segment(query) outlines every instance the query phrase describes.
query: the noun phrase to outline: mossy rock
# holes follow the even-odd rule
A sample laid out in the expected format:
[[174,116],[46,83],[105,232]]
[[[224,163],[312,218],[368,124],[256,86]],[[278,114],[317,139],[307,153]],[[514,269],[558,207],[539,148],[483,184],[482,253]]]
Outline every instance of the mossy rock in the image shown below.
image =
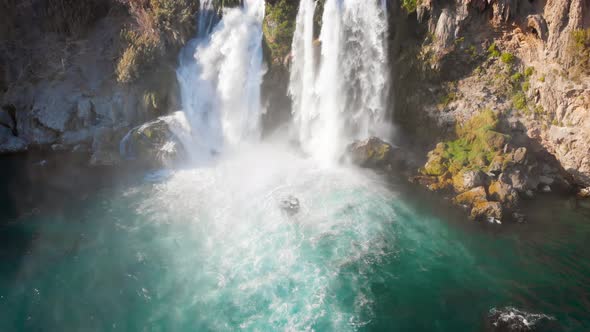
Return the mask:
[[503,216],[503,210],[502,205],[498,202],[480,202],[475,204],[471,211],[470,215],[470,219],[478,221],[487,219],[492,218],[496,220],[502,220]]
[[517,207],[519,203],[519,198],[518,193],[512,186],[501,181],[495,181],[490,184],[488,189],[489,195],[492,200],[500,202],[504,207],[512,209]]
[[421,171],[421,173],[425,175],[436,176],[440,176],[447,172],[448,168],[446,165],[446,159],[441,156],[442,155],[436,154],[432,154],[427,162]]
[[488,201],[486,191],[484,187],[480,186],[458,195],[453,199],[453,202],[458,205],[464,205],[472,207],[479,203],[483,203]]
[[381,167],[390,165],[393,160],[393,147],[388,143],[376,137],[372,137],[364,141],[358,141],[353,143],[347,147],[347,154],[351,162],[362,167],[372,168],[375,167]]

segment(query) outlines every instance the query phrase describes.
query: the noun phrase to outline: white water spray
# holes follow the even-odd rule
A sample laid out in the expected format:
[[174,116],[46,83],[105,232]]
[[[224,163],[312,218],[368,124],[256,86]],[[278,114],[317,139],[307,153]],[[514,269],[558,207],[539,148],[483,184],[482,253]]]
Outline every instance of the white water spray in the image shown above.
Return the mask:
[[235,145],[245,140],[255,140],[259,138],[260,96],[260,87],[263,74],[262,57],[262,23],[265,5],[263,0],[246,0],[243,7],[224,10],[222,19],[215,25],[218,20],[211,1],[202,1],[198,37],[186,46],[181,55],[181,59],[177,74],[181,89],[182,106],[191,127],[190,142],[185,142],[193,158],[198,159],[221,150],[227,145]]
[[[326,0],[322,20],[322,28],[318,42],[313,39],[313,18],[315,7],[313,0],[301,0],[293,43],[293,58],[290,91],[294,105],[293,110],[300,143],[305,151],[323,163],[332,163],[337,161],[346,144],[355,139],[363,139],[370,135],[388,136],[384,122],[386,118],[386,99],[389,85],[387,59],[387,22],[385,1],[347,0]],[[316,56],[318,47],[321,53],[318,67]]]

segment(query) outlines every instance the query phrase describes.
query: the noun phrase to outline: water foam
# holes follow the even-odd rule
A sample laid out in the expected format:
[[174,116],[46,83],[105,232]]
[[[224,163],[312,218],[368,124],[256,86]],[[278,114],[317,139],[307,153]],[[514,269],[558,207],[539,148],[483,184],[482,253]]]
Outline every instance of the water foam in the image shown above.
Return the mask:
[[[242,147],[240,151],[223,156],[215,167],[181,170],[160,183],[155,183],[152,193],[137,208],[137,212],[157,224],[172,223],[153,246],[170,255],[169,267],[161,279],[177,285],[180,278],[188,283],[177,297],[178,308],[166,308],[180,311],[184,315],[197,312],[203,323],[215,330],[229,330],[233,325],[250,330],[286,330],[290,331],[319,330],[354,331],[372,320],[372,295],[370,283],[373,268],[392,250],[390,222],[395,218],[390,202],[393,194],[385,188],[377,177],[346,168],[322,169],[315,161],[302,159],[278,145],[258,144]],[[301,202],[301,208],[295,216],[281,209],[280,200],[293,195]],[[163,289],[156,292],[168,294],[175,291]],[[181,235],[172,230],[182,228]]]

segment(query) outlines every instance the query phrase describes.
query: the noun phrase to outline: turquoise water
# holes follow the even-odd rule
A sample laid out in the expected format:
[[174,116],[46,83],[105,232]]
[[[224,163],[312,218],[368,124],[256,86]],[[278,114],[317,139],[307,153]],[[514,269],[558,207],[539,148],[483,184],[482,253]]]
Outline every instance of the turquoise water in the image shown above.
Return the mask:
[[[570,200],[542,198],[529,207],[528,224],[495,226],[470,223],[462,214],[431,195],[406,185],[402,179],[385,179],[373,173],[344,167],[321,168],[299,157],[270,149],[265,152],[248,151],[216,164],[198,168],[135,175],[80,196],[71,192],[58,208],[45,208],[5,219],[0,227],[0,331],[305,331],[485,331],[489,310],[511,306],[530,312],[546,314],[556,318],[552,330],[590,331],[590,212]],[[298,198],[302,206],[295,216],[279,209],[281,199],[292,195]]]

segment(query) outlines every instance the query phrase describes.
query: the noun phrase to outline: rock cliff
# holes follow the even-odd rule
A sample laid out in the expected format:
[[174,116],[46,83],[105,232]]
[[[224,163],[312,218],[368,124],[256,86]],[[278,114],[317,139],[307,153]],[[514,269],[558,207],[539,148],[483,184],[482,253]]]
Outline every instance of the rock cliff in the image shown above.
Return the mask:
[[[590,3],[583,0],[514,1],[504,0],[431,1],[423,0],[398,20],[404,21],[401,30],[413,27],[415,34],[405,34],[402,47],[396,48],[391,56],[398,61],[396,82],[407,80],[396,92],[396,117],[408,133],[414,128],[428,128],[415,132],[428,147],[443,140],[448,155],[449,145],[452,150],[463,137],[455,130],[486,110],[493,111],[499,119],[497,131],[507,136],[504,148],[495,153],[500,159],[520,147],[527,149],[530,162],[538,166],[537,170],[528,167],[524,174],[538,174],[532,189],[541,191],[553,189],[566,182],[575,188],[590,186],[590,27]],[[434,149],[425,168],[436,166],[440,159]],[[494,158],[490,157],[478,167],[488,171]],[[465,144],[460,146],[469,154],[480,147]],[[459,172],[461,167],[474,167],[471,162],[453,170]]]

